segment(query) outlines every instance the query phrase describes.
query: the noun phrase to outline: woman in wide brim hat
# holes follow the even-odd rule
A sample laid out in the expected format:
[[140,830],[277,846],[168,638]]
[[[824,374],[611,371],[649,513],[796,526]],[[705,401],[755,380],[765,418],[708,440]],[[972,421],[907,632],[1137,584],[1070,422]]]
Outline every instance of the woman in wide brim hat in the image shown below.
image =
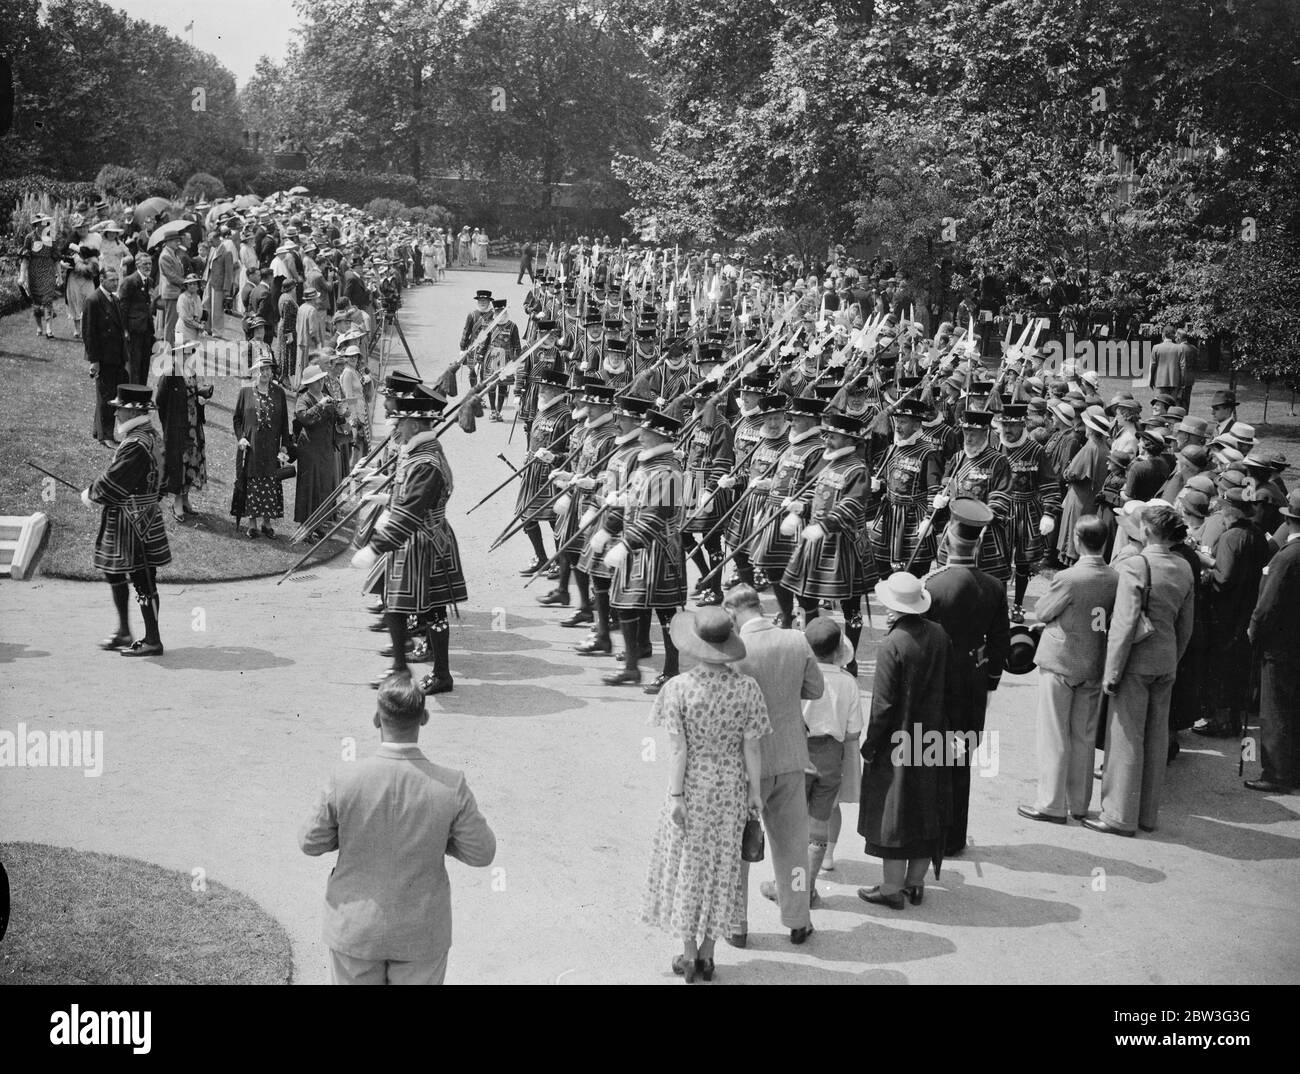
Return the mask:
[[248,517],[250,524],[246,531],[248,538],[266,537],[272,540],[277,536],[270,523],[284,517],[283,476],[281,470],[283,463],[295,461],[297,453],[293,442],[285,391],[273,380],[274,366],[271,358],[263,354],[250,365],[251,384],[241,387],[235,403],[233,425],[237,443],[236,470],[230,511],[238,530],[243,517]]
[[761,807],[759,739],[773,731],[758,682],[731,666],[746,653],[729,615],[721,609],[705,607],[696,612],[677,612],[669,634],[683,656],[695,661],[694,667],[668,680],[655,699],[650,721],[667,729],[671,750],[667,796],[660,813],[642,903],[642,920],[674,934],[682,942],[682,954],[673,959],[672,968],[689,982],[712,979],[715,940],[744,931],[745,897],[740,842],[749,810]]
[[876,652],[875,688],[861,752],[864,760],[858,832],[864,837],[866,852],[883,860],[883,883],[857,891],[863,901],[901,911],[909,899],[915,906],[923,900],[925,872],[932,863],[937,877],[941,868],[947,828],[951,821],[947,693],[952,675],[951,644],[943,627],[924,618],[932,601],[921,580],[906,572],[897,572],[876,584],[875,595],[887,610],[888,630]]

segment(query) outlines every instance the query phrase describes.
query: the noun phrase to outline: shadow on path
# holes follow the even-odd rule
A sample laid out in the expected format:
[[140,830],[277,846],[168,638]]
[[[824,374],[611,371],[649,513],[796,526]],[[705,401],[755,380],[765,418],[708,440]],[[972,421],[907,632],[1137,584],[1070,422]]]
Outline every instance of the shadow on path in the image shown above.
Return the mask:
[[[858,973],[851,973],[802,962],[785,962],[774,959],[754,959],[733,965],[719,960],[715,953],[716,972],[712,984],[851,985],[906,985],[909,979],[901,971],[889,969],[873,969]],[[819,933],[815,933],[810,943],[815,941]]]
[[430,696],[431,719],[436,719],[436,712],[473,716],[502,717],[531,717],[547,715],[585,707],[587,702],[556,690],[529,685],[463,684],[458,680],[453,692]]
[[184,670],[200,670],[226,672],[244,672],[291,666],[296,662],[267,650],[242,646],[215,646],[211,647],[168,648],[161,657],[151,658],[150,662],[169,671]]
[[22,643],[0,643],[0,664],[12,662],[16,659],[42,658],[51,656],[49,651],[33,649]]
[[472,654],[452,658],[452,675],[501,683],[515,683],[526,689],[530,683],[549,677],[581,675],[583,669],[576,666],[555,663],[529,656],[504,653]]

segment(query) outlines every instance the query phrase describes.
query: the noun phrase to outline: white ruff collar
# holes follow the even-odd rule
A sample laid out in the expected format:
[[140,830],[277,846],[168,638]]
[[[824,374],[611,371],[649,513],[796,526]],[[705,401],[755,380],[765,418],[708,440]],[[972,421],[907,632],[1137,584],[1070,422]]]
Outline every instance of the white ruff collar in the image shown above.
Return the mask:
[[118,427],[118,431],[124,435],[129,433],[138,427],[150,423],[151,419],[151,414],[145,414],[121,423]]
[[639,429],[634,429],[629,432],[620,434],[615,439],[616,445],[620,447],[625,446],[635,440],[639,435]]
[[551,409],[560,404],[565,400],[565,395],[561,393],[546,401],[539,401],[538,409],[538,413]]
[[911,446],[919,441],[922,435],[922,430],[918,429],[916,433],[906,438],[900,438],[896,432],[893,445],[901,447]]
[[417,434],[403,445],[403,450],[408,453],[412,452],[419,447],[431,441],[437,443],[439,439],[435,430],[424,430]]
[[1021,435],[1015,442],[1007,442],[1004,438],[1002,441],[1002,446],[1008,448],[1017,447],[1024,443],[1027,438],[1027,431],[1022,431]]
[[856,449],[856,445],[852,444],[833,450],[828,449],[823,452],[823,457],[826,462],[832,462],[840,458],[845,457],[853,453]]
[[605,425],[613,421],[614,416],[611,412],[607,412],[594,420],[589,417],[586,421],[586,429],[591,430],[596,429]]
[[789,437],[789,443],[793,445],[801,443],[821,433],[820,427],[815,426],[801,433],[793,434]]

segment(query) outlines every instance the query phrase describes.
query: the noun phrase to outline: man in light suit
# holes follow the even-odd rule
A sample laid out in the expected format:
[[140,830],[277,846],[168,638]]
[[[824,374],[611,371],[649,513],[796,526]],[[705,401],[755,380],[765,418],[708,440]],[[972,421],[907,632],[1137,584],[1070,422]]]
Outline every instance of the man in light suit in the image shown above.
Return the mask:
[[228,299],[233,293],[237,280],[238,252],[234,246],[229,226],[223,226],[220,231],[221,241],[210,252],[207,268],[207,280],[204,303],[208,316],[210,329],[214,335],[224,335],[224,311]]
[[1065,824],[1067,811],[1081,821],[1088,811],[1092,792],[1093,760],[1107,645],[1107,628],[1111,620],[1119,576],[1103,559],[1108,527],[1095,515],[1083,515],[1075,525],[1075,543],[1081,554],[1075,565],[1058,573],[1036,605],[1036,617],[1046,625],[1035,656],[1040,675],[1037,725],[1038,793],[1035,806],[1018,806],[1018,813],[1027,819]]
[[[1194,583],[1190,566],[1170,548],[1186,529],[1174,508],[1156,503],[1141,509],[1144,549],[1120,562],[1114,612],[1108,634],[1103,688],[1111,699],[1105,746],[1106,753],[1099,819],[1084,819],[1083,824],[1094,831],[1132,837],[1138,829],[1155,831],[1168,752],[1168,713],[1177,666],[1190,641],[1194,611]],[[1152,632],[1135,644],[1134,637],[1145,609]]]
[[450,889],[444,858],[447,854],[469,865],[483,867],[494,861],[496,837],[481,814],[461,772],[432,763],[417,747],[419,728],[429,720],[423,693],[408,675],[394,675],[380,687],[374,723],[383,739],[375,756],[336,768],[317,807],[298,832],[302,852],[314,856],[337,850],[341,852],[327,882],[323,937],[330,951],[331,982],[338,984],[443,984],[451,938]]
[[1153,365],[1150,384],[1158,392],[1165,392],[1177,399],[1181,399],[1183,386],[1187,373],[1190,347],[1182,343],[1175,342],[1175,328],[1171,325],[1166,325],[1163,330],[1163,340],[1152,349]]
[[181,236],[174,236],[165,240],[159,258],[159,295],[162,301],[163,313],[163,330],[160,338],[170,345],[174,342],[176,326],[178,318],[177,305],[180,296],[185,290],[185,278],[188,273],[181,251]]
[[[776,882],[764,882],[759,890],[779,904],[782,924],[791,930],[791,943],[802,944],[813,931],[810,915],[810,892],[814,878],[808,876],[809,821],[805,788],[805,772],[810,765],[801,700],[821,698],[826,686],[815,655],[802,631],[779,629],[763,615],[759,595],[750,585],[740,584],[728,590],[722,606],[730,614],[745,645],[746,657],[734,665],[737,670],[756,679],[762,691],[774,733],[761,738],[763,821]],[[744,947],[747,941],[747,930],[727,938],[733,947]],[[747,922],[748,864],[742,866]]]

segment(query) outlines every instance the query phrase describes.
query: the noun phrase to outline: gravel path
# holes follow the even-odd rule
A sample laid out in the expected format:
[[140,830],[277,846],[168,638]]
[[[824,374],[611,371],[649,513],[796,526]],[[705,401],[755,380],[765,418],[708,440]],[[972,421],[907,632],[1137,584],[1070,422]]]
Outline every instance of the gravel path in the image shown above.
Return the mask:
[[[164,659],[128,663],[94,648],[113,617],[106,586],[44,579],[0,585],[0,730],[102,730],[105,768],[97,779],[67,768],[0,769],[0,840],[32,840],[139,857],[190,874],[196,869],[253,897],[284,924],[292,938],[297,982],[325,980],[319,909],[331,861],[298,853],[295,832],[348,739],[368,753],[377,741],[368,681],[383,666],[347,558],[276,587],[274,580],[163,588]],[[756,887],[769,867],[753,869],[750,949],[719,948],[719,981],[808,983],[1300,981],[1300,946],[1293,923],[1300,798],[1264,798],[1241,789],[1231,743],[1192,741],[1171,770],[1160,833],[1130,841],[1022,820],[1014,806],[1033,797],[1035,676],[1004,680],[990,707],[989,729],[998,735],[998,773],[974,780],[970,852],[946,864],[922,907],[899,913],[861,903],[853,889],[879,880],[879,865],[861,853],[854,807],[845,807],[845,833],[810,943],[795,949]],[[500,841],[497,862],[487,871],[450,864],[456,920],[448,977],[451,982],[670,983],[671,940],[638,923],[641,882],[666,775],[666,738],[646,726],[648,698],[603,687],[598,676],[609,665],[571,652],[582,632],[558,629],[559,614],[536,605],[542,584],[523,590],[516,572],[528,555],[522,536],[487,559],[486,544],[507,523],[514,496],[503,494],[466,520],[463,510],[507,473],[496,452],[522,459],[522,427],[507,448],[508,424],[482,424],[472,438],[455,429],[446,438],[458,485],[449,516],[461,539],[471,596],[451,634],[455,693],[433,699],[421,746],[436,760],[463,769]],[[423,374],[432,378],[452,355],[482,270],[409,293],[401,318]],[[520,319],[523,294],[510,273],[489,277]]]

